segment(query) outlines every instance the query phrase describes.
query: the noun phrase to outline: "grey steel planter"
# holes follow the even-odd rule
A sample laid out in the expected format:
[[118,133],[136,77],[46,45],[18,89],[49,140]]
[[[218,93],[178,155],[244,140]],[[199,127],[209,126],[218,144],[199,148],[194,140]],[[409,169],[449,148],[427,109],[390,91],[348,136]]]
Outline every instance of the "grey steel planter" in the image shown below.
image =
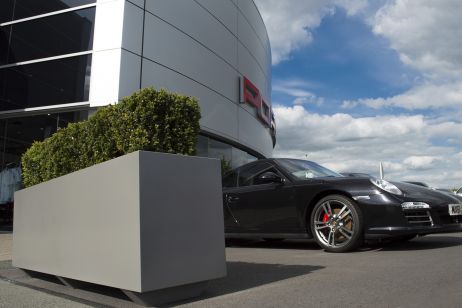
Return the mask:
[[122,289],[136,302],[148,305],[157,304],[199,295],[202,291],[206,281],[226,276],[226,272],[220,166],[219,160],[187,156],[138,151],[17,192],[15,198],[13,244],[13,265],[20,268]]

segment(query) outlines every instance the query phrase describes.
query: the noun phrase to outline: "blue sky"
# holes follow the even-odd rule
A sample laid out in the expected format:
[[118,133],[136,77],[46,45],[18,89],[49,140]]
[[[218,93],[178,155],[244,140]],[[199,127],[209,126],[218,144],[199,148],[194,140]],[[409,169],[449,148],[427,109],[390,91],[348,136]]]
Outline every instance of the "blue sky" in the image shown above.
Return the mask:
[[[397,53],[389,48],[388,44],[384,38],[375,36],[361,18],[347,16],[345,10],[339,8],[334,14],[324,18],[319,27],[313,31],[313,42],[304,48],[293,52],[289,60],[273,67],[274,80],[292,78],[297,78],[312,82],[316,93],[330,101],[368,97],[392,96],[410,88],[414,78],[418,77],[417,73],[401,64]],[[273,97],[275,101],[287,102],[288,97],[281,97],[279,92],[275,92]]]
[[277,123],[278,141],[274,156],[307,157],[339,171],[365,172],[377,174],[379,161],[383,161],[388,178],[398,180],[420,180],[439,187],[454,187],[462,185],[462,79],[462,34],[458,13],[462,10],[462,2],[451,0],[416,0],[369,1],[363,0],[256,0],[267,28],[273,52],[273,84],[272,101]]

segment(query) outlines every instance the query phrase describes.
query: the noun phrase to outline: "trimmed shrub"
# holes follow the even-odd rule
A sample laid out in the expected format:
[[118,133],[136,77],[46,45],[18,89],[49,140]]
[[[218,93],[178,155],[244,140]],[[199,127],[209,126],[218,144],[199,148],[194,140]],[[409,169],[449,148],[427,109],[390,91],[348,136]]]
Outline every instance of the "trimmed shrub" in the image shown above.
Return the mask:
[[115,105],[111,105],[100,108],[95,114],[86,121],[69,124],[67,128],[60,129],[49,138],[41,142],[35,141],[22,157],[23,185],[27,187],[127,154],[139,150],[194,155],[199,131],[200,110],[197,100],[193,98],[168,92],[162,89],[158,91],[150,87],[136,92]]

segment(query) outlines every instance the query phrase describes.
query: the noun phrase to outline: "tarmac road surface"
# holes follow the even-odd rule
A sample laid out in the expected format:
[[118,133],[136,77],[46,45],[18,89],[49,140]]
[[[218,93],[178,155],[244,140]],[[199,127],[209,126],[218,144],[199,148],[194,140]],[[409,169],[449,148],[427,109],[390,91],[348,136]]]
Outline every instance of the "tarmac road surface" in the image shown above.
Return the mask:
[[[212,281],[203,297],[176,304],[185,307],[462,307],[462,233],[432,235],[415,239],[406,243],[377,244],[366,246],[353,253],[337,254],[323,252],[313,241],[287,241],[271,244],[261,241],[247,242],[227,248],[228,278]],[[12,304],[23,307],[29,307],[31,302],[42,307],[64,306],[68,307],[93,306],[138,307],[122,298],[115,298],[93,291],[70,290],[65,287],[34,279],[21,277],[14,278],[16,269],[12,268],[8,260],[0,263],[0,292],[0,307]],[[5,278],[5,273],[11,276],[9,280]]]

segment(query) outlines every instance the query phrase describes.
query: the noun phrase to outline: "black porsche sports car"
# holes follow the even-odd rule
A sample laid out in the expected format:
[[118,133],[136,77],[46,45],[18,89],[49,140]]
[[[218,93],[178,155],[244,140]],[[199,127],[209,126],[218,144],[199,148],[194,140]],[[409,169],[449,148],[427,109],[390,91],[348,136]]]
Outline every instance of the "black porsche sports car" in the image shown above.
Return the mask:
[[223,178],[223,189],[226,238],[261,238],[271,240],[294,238],[314,238],[319,245],[327,251],[336,252],[345,252],[356,248],[365,239],[379,239],[389,237],[409,239],[419,235],[441,232],[462,232],[462,200],[460,196],[446,194],[420,186],[404,183],[393,183],[380,179],[365,177],[346,177],[310,161],[291,159],[265,159],[246,164],[225,174]]

